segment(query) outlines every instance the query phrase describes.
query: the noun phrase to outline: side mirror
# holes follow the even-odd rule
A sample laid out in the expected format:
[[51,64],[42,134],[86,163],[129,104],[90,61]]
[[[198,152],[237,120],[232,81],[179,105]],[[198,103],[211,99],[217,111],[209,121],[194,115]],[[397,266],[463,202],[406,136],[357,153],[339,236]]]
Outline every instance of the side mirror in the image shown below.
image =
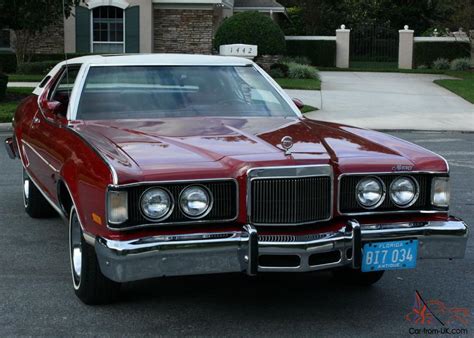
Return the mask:
[[300,99],[294,98],[292,100],[297,107],[297,108],[301,110],[305,106],[303,102]]
[[43,113],[48,117],[52,117],[53,115],[62,116],[64,117],[66,114],[66,105],[58,101],[51,101],[43,100],[40,105],[40,107]]

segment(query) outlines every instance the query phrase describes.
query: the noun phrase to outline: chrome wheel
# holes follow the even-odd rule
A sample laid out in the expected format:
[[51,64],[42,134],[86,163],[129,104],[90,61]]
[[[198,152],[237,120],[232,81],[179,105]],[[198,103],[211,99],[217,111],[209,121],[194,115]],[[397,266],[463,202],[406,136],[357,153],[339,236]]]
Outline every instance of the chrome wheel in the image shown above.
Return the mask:
[[70,254],[71,268],[74,286],[76,289],[79,288],[81,280],[82,264],[82,231],[80,223],[78,219],[76,211],[74,209],[71,211],[70,222]]
[[24,206],[27,207],[28,205],[29,196],[30,186],[30,181],[28,177],[24,174],[23,183],[23,194]]

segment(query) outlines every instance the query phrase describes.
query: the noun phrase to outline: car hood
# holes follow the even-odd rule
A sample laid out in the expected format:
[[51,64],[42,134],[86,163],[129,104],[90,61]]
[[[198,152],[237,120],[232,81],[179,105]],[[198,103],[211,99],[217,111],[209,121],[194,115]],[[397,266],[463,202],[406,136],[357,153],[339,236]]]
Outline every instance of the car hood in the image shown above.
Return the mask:
[[[236,166],[236,162],[250,166],[260,162],[270,165],[297,163],[333,163],[340,172],[366,169],[372,165],[372,170],[411,170],[444,166],[444,161],[425,149],[388,135],[368,130],[324,122],[317,122],[309,119],[285,118],[171,118],[167,119],[149,120],[78,121],[71,126],[78,133],[119,171],[139,171],[150,178],[155,172],[165,170],[174,172],[186,170],[212,169],[221,170],[223,166]],[[291,136],[293,140],[292,155],[286,156],[280,142],[286,136]]]

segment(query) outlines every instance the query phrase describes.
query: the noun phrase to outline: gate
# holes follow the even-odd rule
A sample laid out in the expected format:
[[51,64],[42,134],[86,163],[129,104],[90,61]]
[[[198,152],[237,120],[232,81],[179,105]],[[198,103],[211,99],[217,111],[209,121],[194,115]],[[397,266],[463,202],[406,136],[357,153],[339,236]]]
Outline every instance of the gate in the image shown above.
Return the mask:
[[374,25],[360,25],[352,28],[350,40],[350,68],[398,68],[398,63],[399,34],[398,31]]

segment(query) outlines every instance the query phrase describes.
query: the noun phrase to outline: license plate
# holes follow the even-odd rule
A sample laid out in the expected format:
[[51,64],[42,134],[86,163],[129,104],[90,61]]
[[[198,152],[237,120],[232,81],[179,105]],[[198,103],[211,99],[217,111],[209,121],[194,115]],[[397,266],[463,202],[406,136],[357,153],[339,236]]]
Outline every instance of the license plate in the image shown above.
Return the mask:
[[416,267],[417,252],[418,246],[418,240],[405,240],[401,241],[393,241],[368,243],[363,246],[362,272],[366,272],[384,270],[409,269]]

